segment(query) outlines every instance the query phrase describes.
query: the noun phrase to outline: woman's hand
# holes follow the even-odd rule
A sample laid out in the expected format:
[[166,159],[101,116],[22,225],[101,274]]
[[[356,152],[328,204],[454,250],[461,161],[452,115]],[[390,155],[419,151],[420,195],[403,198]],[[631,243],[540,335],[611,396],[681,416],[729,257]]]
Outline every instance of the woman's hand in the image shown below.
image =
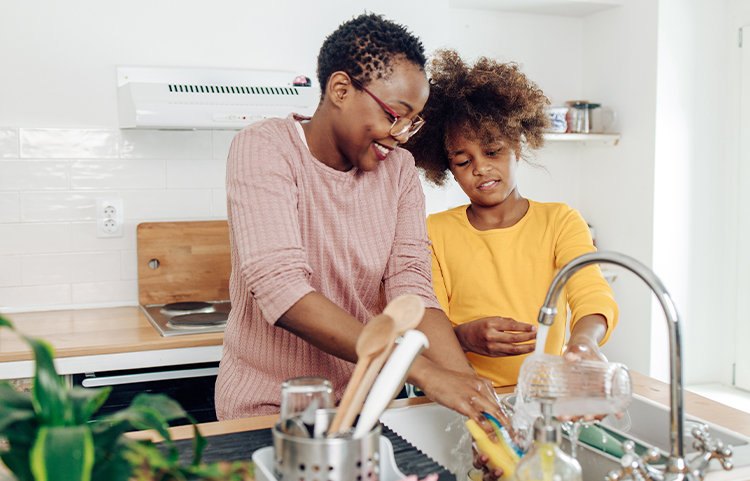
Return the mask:
[[454,331],[464,351],[471,352],[490,357],[513,356],[533,352],[535,348],[535,342],[527,342],[535,340],[537,326],[516,321],[510,318],[492,316],[482,318],[455,326]]
[[447,370],[432,363],[429,373],[420,379],[418,385],[429,399],[449,408],[474,420],[488,435],[492,441],[497,441],[497,437],[491,423],[482,413],[487,413],[494,417],[505,426],[510,426],[510,422],[501,410],[499,405],[491,382],[476,375]]

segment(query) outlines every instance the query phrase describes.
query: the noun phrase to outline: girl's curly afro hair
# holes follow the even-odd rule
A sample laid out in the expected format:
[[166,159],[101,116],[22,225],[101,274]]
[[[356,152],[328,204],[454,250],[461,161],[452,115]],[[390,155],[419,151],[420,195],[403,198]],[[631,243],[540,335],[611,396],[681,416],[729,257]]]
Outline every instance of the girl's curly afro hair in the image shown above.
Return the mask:
[[472,66],[465,63],[455,51],[441,49],[430,62],[427,69],[430,80],[430,95],[422,114],[426,122],[419,132],[403,146],[413,154],[416,164],[424,173],[428,181],[441,186],[447,177],[450,165],[446,147],[451,135],[459,133],[468,138],[489,142],[499,137],[504,137],[509,140],[520,158],[525,158],[526,149],[538,149],[544,145],[544,135],[549,123],[546,111],[549,101],[536,84],[530,81],[516,63],[501,63],[483,56]]
[[387,78],[394,59],[403,58],[424,70],[426,59],[421,41],[403,26],[385,19],[379,14],[363,14],[344,23],[326,38],[320,50],[318,58],[317,74],[322,92],[325,92],[325,87],[330,76],[337,71],[345,72],[367,86],[372,79]]

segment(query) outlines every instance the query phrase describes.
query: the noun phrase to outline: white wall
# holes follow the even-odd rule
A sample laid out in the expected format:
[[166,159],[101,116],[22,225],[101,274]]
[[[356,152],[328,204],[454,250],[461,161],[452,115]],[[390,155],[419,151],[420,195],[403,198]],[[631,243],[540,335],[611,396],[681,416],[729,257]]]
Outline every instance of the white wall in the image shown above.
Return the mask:
[[[652,238],[655,107],[656,93],[656,33],[657,3],[650,0],[630,0],[622,6],[585,17],[583,31],[582,88],[585,97],[603,102],[616,110],[622,139],[615,148],[604,151],[600,149],[584,149],[581,155],[581,211],[593,224],[603,226],[597,229],[598,249],[624,253],[647,265],[651,266]],[[649,372],[650,290],[632,274],[623,273],[612,285],[620,310],[620,319],[616,332],[603,350],[611,360],[617,360],[640,372]]]
[[[53,3],[32,0],[25,2],[0,2],[0,181],[0,312],[49,308],[137,304],[136,225],[143,221],[225,219],[224,165],[232,131],[119,131],[117,121],[116,66],[121,65],[280,69],[296,71],[314,79],[317,53],[325,37],[343,22],[368,9],[406,25],[422,39],[428,52],[442,43],[448,28],[448,0],[381,1],[269,2],[222,0],[208,2],[196,0],[151,2],[146,0],[104,2],[81,0]],[[96,238],[94,206],[97,198],[122,198],[125,221],[124,238]]]
[[[734,320],[731,316],[734,280],[730,235],[735,219],[731,218],[731,180],[728,175],[737,164],[728,155],[728,112],[729,92],[728,57],[731,48],[736,49],[736,29],[728,29],[728,3],[724,1],[698,0],[661,0],[659,6],[659,35],[657,87],[657,126],[654,226],[654,267],[671,290],[683,321],[686,383],[717,382],[731,383],[734,347],[730,333],[734,331]],[[656,324],[664,314],[654,317],[654,334],[661,346],[667,345],[665,328]]]

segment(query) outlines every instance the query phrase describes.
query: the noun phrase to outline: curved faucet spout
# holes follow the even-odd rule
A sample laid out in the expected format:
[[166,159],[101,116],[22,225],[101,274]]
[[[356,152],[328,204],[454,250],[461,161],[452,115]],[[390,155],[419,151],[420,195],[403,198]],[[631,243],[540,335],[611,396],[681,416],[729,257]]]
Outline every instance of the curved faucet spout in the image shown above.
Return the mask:
[[681,338],[678,314],[670,295],[662,283],[652,270],[633,258],[619,253],[602,251],[589,253],[576,258],[561,269],[552,281],[538,319],[540,324],[551,325],[557,313],[556,306],[564,286],[571,276],[584,267],[593,264],[602,263],[618,265],[632,272],[642,279],[651,289],[661,304],[666,316],[668,323],[670,350],[670,376],[671,394],[670,438],[671,448],[667,473],[676,474],[679,479],[681,474],[690,473],[684,458],[683,435],[684,420],[681,351]]

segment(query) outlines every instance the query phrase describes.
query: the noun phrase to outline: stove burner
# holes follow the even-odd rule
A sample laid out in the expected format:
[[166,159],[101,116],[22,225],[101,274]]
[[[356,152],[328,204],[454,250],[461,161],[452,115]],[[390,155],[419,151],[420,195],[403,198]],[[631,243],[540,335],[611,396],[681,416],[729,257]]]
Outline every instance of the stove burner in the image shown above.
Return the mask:
[[163,306],[164,310],[185,311],[193,311],[212,307],[211,303],[203,302],[176,302],[174,303],[170,303]]
[[228,317],[228,313],[218,312],[213,312],[209,313],[198,313],[175,316],[170,319],[167,324],[169,327],[181,329],[189,329],[215,327],[219,325],[226,324]]
[[207,313],[211,313],[215,312],[215,308],[213,304],[205,302],[177,302],[164,305],[161,310],[162,314],[168,317],[190,314]]

